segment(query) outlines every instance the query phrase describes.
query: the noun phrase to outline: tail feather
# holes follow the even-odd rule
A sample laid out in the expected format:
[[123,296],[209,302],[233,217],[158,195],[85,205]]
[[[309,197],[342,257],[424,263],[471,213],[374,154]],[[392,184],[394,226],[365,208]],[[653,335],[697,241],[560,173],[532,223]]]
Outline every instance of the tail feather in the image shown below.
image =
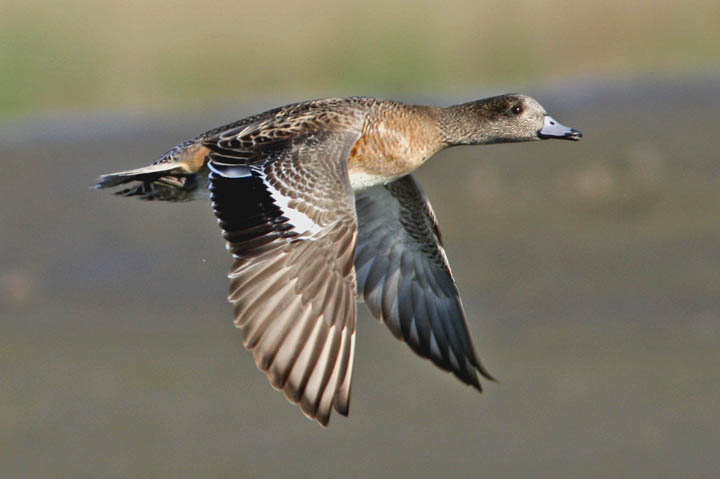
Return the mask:
[[198,189],[207,185],[208,170],[205,164],[207,149],[199,145],[181,145],[183,149],[173,149],[152,165],[136,169],[107,174],[100,176],[94,188],[99,189],[111,188],[130,183],[138,182],[114,193],[118,195],[129,197],[133,196],[147,200],[182,201],[193,199]]
[[95,186],[96,189],[101,189],[113,187],[133,181],[152,182],[164,176],[177,173],[178,165],[174,163],[158,163],[146,167],[130,170],[107,174],[100,176],[98,182]]
[[190,175],[183,177],[163,177],[154,182],[143,182],[115,192],[116,195],[127,197],[136,197],[143,200],[172,201],[188,201],[194,199],[198,196],[198,190],[202,190],[201,186],[207,183],[207,175]]

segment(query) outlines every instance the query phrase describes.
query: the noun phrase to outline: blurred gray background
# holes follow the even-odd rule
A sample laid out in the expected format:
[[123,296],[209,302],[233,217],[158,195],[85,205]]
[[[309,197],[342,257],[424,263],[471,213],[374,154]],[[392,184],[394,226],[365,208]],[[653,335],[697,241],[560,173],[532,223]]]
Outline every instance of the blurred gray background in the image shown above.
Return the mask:
[[[601,6],[563,2],[444,2],[440,12],[433,2],[296,3],[219,1],[213,4],[74,0],[60,4],[0,0],[0,25],[8,42],[0,42],[0,264],[0,477],[290,477],[713,477],[720,468],[720,157],[720,5],[606,1]],[[172,204],[139,202],[88,189],[99,174],[145,165],[177,143],[210,128],[278,105],[314,97],[359,94],[441,105],[517,90],[535,96],[561,123],[584,130],[584,141],[454,148],[441,153],[417,172],[438,216],[479,355],[499,381],[480,395],[412,353],[361,307],[350,418],[334,416],[327,431],[308,420],[267,383],[242,345],[225,298],[230,260],[207,202]]]

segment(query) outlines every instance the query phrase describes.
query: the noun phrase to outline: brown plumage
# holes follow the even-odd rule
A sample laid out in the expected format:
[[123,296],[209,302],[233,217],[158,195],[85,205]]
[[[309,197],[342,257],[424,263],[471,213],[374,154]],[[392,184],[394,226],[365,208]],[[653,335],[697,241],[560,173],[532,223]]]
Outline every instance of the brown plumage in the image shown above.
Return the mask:
[[235,262],[230,271],[229,301],[234,305],[235,324],[243,333],[244,343],[274,387],[281,389],[289,400],[298,404],[306,415],[327,426],[332,408],[348,415],[356,322],[356,294],[363,297],[374,316],[386,323],[396,337],[407,342],[414,351],[481,391],[478,374],[492,379],[475,355],[459,295],[445,255],[435,216],[418,182],[410,174],[433,154],[451,145],[537,140],[551,137],[579,140],[581,133],[556,123],[534,99],[520,95],[505,95],[446,108],[419,106],[359,97],[318,100],[277,108],[210,131],[173,148],[149,167],[101,176],[98,189],[131,183],[117,194],[152,200],[182,201],[195,198],[209,189],[213,207]]

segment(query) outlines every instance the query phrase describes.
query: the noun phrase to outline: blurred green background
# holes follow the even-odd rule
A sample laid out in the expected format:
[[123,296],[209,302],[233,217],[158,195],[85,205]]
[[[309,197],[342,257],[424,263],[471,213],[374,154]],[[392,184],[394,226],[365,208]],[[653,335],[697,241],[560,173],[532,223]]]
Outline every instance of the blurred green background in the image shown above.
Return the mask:
[[7,115],[16,113],[94,108],[151,108],[206,104],[281,93],[300,96],[350,92],[379,92],[391,95],[464,91],[481,86],[633,72],[638,73],[717,67],[720,54],[720,6],[717,2],[660,0],[635,2],[507,1],[393,1],[340,2],[324,0],[287,2],[271,0],[254,2],[220,0],[216,2],[124,0],[51,2],[32,0],[2,0],[0,7],[0,69],[0,113]]
[[[24,1],[0,0],[0,158],[5,172],[0,181],[0,477],[479,477],[713,477],[720,468],[720,160],[720,4],[716,2],[498,2],[292,2]],[[334,416],[327,431],[310,422],[270,386],[243,349],[225,297],[229,259],[207,202],[168,204],[133,201],[88,189],[99,174],[145,165],[172,146],[207,129],[280,104],[335,95],[367,95],[441,105],[510,91],[532,94],[562,123],[584,130],[584,141],[455,148],[441,153],[417,172],[437,213],[480,357],[499,381],[480,396],[411,353],[361,308],[350,418]]]

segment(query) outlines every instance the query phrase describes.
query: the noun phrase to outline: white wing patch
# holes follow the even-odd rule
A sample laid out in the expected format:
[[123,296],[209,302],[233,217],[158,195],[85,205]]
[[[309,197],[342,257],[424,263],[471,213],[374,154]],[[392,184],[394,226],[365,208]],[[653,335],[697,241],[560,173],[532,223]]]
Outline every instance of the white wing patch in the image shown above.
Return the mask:
[[263,174],[263,180],[267,189],[279,209],[283,212],[283,216],[287,217],[290,223],[294,228],[297,233],[302,235],[306,233],[312,236],[323,231],[323,227],[319,225],[312,219],[304,213],[290,206],[290,198],[284,195],[271,184]]
[[245,165],[239,165],[210,161],[208,164],[209,169],[214,173],[222,177],[231,179],[244,178],[250,177],[252,175],[251,168]]

